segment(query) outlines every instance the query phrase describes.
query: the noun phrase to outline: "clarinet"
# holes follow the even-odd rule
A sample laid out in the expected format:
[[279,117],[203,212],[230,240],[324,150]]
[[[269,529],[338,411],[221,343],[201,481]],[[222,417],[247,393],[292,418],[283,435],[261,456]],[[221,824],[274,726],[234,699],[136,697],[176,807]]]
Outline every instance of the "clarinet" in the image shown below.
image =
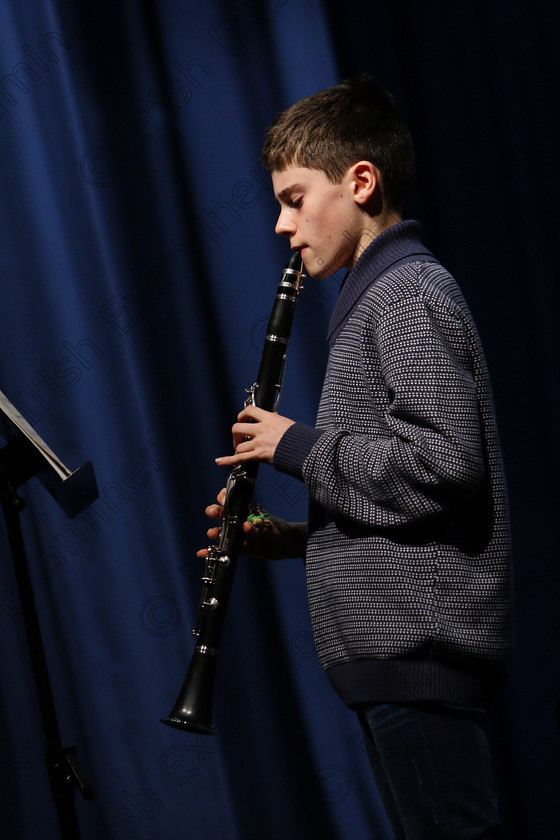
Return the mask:
[[[258,462],[248,462],[233,468],[227,479],[222,525],[218,545],[209,546],[202,583],[202,590],[193,634],[197,641],[183,685],[173,709],[161,722],[175,728],[205,734],[215,734],[216,730],[212,722],[212,711],[215,677],[221,636],[236,567],[243,540],[243,523],[253,510],[252,499],[259,466]],[[286,351],[290,336],[297,298],[303,287],[302,259],[297,251],[284,268],[269,320],[257,379],[247,391],[246,405],[251,404],[269,411],[276,410],[283,382],[286,360]]]

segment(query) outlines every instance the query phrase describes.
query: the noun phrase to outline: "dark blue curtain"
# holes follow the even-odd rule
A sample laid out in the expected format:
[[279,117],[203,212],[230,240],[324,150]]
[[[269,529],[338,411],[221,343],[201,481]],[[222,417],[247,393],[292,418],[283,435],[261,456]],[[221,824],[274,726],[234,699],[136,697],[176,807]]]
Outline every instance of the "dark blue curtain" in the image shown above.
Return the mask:
[[[75,802],[83,840],[110,838],[225,840],[390,840],[353,714],[334,696],[313,652],[301,562],[240,562],[227,618],[214,704],[216,738],[178,732],[159,723],[174,703],[189,662],[202,567],[194,552],[206,542],[204,509],[227,477],[212,460],[230,449],[229,428],[257,371],[265,325],[288,247],[274,236],[275,209],[268,178],[258,161],[263,131],[277,110],[346,76],[368,70],[392,90],[414,133],[419,173],[406,215],[420,218],[427,243],[455,274],[470,302],[485,344],[493,379],[510,489],[516,572],[518,657],[510,685],[491,715],[491,735],[508,836],[522,840],[551,840],[558,836],[560,763],[556,707],[560,692],[558,652],[560,573],[555,523],[558,506],[558,307],[553,252],[558,221],[559,6],[548,2],[380,3],[273,0],[254,2],[0,0],[0,388],[71,470],[92,459],[101,497],[72,521],[34,478],[20,490],[27,505],[20,518],[63,742],[75,745],[96,796]],[[0,759],[1,823],[7,839],[54,840],[60,836],[44,762],[45,739],[5,529],[0,522]],[[313,423],[325,356],[324,335],[340,279],[308,283],[298,306],[281,408],[285,415]],[[307,504],[301,484],[264,467],[259,474],[258,500],[287,519],[304,519]]]

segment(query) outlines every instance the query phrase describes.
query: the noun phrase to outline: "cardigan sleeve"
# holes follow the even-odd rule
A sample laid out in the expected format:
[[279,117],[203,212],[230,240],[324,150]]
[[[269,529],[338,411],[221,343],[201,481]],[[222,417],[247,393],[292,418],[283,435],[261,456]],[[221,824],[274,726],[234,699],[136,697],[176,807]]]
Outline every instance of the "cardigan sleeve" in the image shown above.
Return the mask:
[[[362,336],[364,380],[370,388],[371,433],[367,431],[356,434],[350,413],[354,408],[337,404],[330,406],[331,417],[327,427],[309,450],[302,467],[302,475],[312,498],[329,511],[374,527],[395,527],[422,520],[460,503],[474,494],[483,482],[485,472],[479,408],[468,329],[463,320],[452,311],[430,309],[419,295],[394,304]],[[375,395],[372,385],[374,370],[382,382]],[[345,364],[342,353],[338,364]]]
[[273,463],[275,468],[298,479],[303,481],[302,468],[306,458],[315,443],[323,433],[322,431],[298,422],[289,427],[283,435],[279,442],[274,454]]

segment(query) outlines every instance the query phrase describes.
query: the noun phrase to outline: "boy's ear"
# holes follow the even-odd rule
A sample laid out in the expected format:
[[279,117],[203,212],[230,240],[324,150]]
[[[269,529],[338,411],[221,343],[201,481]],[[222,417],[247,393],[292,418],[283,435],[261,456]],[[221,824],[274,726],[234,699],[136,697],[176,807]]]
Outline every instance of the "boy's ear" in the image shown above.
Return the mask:
[[352,184],[354,199],[358,204],[365,205],[369,203],[380,183],[379,173],[376,167],[368,161],[360,161],[352,166]]

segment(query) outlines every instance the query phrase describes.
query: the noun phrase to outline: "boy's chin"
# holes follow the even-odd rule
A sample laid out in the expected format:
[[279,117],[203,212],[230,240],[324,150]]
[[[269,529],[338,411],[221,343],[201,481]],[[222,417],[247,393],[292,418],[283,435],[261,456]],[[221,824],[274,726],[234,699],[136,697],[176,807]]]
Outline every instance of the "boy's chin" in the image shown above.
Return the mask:
[[337,271],[338,267],[330,265],[318,265],[315,263],[309,265],[303,260],[305,272],[311,279],[325,279],[329,277]]
[[306,254],[305,249],[302,258],[305,272],[310,278],[317,279],[322,279],[330,277],[342,269],[346,269],[351,267],[350,258],[351,254],[342,248],[331,261],[323,260],[311,254]]

